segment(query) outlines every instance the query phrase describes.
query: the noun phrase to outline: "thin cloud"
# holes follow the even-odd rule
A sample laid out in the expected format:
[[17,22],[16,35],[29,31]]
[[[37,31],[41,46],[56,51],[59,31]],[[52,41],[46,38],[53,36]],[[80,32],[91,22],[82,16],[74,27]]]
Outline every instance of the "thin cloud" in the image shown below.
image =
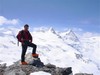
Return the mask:
[[98,25],[96,26],[100,25],[100,23],[99,19],[88,19],[84,20],[81,20],[80,23],[84,25],[88,25],[92,24],[93,25]]
[[36,27],[32,30],[37,31],[46,31],[50,28],[42,26],[40,27]]
[[90,20],[83,20],[79,22],[82,24],[91,24],[92,21]]
[[0,16],[0,25],[3,25],[5,24],[8,25],[6,24],[15,25],[19,23],[19,20],[17,19],[11,19],[11,20],[4,17],[5,16]]
[[82,32],[84,30],[80,28],[70,27],[72,28],[65,28],[64,31],[66,31],[70,29],[71,29],[76,32]]
[[98,33],[86,32],[82,34],[84,35],[81,37],[89,38],[90,37],[99,36],[100,38],[100,34]]

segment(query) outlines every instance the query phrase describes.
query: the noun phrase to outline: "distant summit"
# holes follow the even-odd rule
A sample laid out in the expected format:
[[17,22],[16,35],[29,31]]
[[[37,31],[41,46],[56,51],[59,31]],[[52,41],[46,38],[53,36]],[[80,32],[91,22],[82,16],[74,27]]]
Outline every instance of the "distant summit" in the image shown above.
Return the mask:
[[79,42],[79,40],[75,33],[74,34],[73,30],[69,29],[68,31],[61,33],[61,36],[66,40],[70,40],[75,42]]
[[53,27],[50,27],[48,31],[53,33],[56,34],[55,29],[54,31]]

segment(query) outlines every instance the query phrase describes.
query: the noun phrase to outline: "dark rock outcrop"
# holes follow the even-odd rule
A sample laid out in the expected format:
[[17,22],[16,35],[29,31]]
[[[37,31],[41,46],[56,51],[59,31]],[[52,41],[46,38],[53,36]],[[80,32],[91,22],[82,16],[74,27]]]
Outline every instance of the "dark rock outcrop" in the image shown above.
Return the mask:
[[[56,67],[55,65],[50,64],[44,65],[43,62],[41,62],[40,58],[33,58],[31,55],[31,53],[28,53],[26,56],[26,61],[30,64],[28,65],[22,65],[20,64],[20,60],[16,62],[12,65],[7,67],[6,64],[4,64],[0,65],[0,75],[30,75],[30,73],[39,72],[37,71],[42,71],[50,73],[52,75],[73,75],[72,72],[72,68],[71,67],[65,68]],[[92,75],[94,74],[80,73],[78,73],[76,74],[74,75]]]
[[1,65],[0,63],[0,75],[3,75],[6,68],[7,68],[6,65],[7,64],[3,64]]
[[81,73],[77,73],[77,74],[74,75],[93,75],[93,74]]
[[68,75],[72,73],[71,67],[67,68],[60,68],[50,64],[44,65],[43,67],[39,67],[31,65],[22,65],[18,64],[14,64],[8,67],[3,69],[4,68],[1,68],[0,75],[30,75],[30,73],[41,71],[47,72],[51,74],[52,75]]
[[41,62],[40,58],[34,58],[30,56],[32,55],[28,54],[26,56],[26,61],[30,64],[28,65],[21,65],[19,61],[15,62],[13,65],[6,67],[6,64],[0,65],[0,75],[30,75],[30,73],[41,71],[47,72],[51,74],[52,75],[67,75],[72,74],[72,72],[71,67],[65,68],[61,68],[57,67],[54,65],[50,64],[44,65],[43,62]]

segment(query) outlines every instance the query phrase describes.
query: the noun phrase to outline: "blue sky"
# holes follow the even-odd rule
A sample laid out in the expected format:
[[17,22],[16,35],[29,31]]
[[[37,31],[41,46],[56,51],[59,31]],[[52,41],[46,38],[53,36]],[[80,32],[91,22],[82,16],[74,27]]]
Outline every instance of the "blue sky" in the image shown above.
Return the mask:
[[3,16],[7,18],[8,19],[19,19],[20,21],[19,25],[21,25],[21,26],[27,23],[28,24],[32,27],[41,27],[39,26],[54,27],[56,29],[61,30],[65,28],[80,28],[84,30],[84,31],[97,32],[99,33],[100,31],[100,0],[0,0],[0,16]]

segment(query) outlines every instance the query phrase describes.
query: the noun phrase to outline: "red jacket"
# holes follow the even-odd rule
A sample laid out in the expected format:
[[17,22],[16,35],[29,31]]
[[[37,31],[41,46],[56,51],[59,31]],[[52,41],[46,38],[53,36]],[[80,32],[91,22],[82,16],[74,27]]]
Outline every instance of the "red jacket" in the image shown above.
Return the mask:
[[18,41],[22,42],[23,43],[25,41],[29,41],[29,39],[32,43],[32,36],[29,31],[27,31],[23,30],[19,32],[17,36]]

